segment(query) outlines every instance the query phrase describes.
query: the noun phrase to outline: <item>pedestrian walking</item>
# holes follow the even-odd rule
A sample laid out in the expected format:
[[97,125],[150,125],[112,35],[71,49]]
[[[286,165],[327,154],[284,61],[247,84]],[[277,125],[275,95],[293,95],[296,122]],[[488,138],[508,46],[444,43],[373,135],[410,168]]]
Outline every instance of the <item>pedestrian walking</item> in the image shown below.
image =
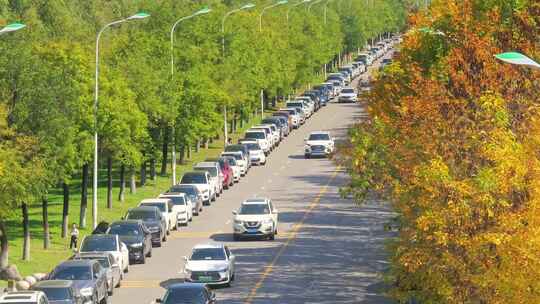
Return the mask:
[[77,249],[78,238],[79,236],[79,231],[76,224],[74,223],[73,222],[70,234],[70,249]]

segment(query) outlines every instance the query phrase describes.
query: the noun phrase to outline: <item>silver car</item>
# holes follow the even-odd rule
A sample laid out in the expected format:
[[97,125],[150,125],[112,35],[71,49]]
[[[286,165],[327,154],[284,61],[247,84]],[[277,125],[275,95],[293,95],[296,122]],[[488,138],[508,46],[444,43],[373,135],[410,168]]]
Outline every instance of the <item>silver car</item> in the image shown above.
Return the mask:
[[235,257],[230,251],[228,247],[222,244],[201,244],[194,247],[190,257],[184,257],[185,261],[184,272],[186,281],[196,283],[205,283],[211,285],[221,285],[230,286],[235,277]]

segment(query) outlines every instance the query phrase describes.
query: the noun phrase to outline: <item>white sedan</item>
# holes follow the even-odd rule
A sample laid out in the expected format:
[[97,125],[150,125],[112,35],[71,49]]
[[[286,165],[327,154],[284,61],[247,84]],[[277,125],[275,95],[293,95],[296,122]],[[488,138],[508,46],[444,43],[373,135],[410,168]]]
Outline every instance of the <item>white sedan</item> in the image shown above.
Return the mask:
[[211,285],[221,285],[230,286],[232,281],[235,279],[235,257],[230,251],[228,247],[222,244],[202,244],[194,246],[190,257],[184,257],[185,262],[184,271],[186,281],[196,283],[203,283]]

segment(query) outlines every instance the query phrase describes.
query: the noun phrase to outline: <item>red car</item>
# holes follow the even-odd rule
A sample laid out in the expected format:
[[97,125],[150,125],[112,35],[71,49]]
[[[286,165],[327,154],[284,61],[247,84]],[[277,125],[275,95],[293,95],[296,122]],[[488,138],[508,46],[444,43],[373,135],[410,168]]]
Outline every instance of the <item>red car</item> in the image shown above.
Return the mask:
[[223,158],[219,158],[218,161],[220,165],[221,171],[223,175],[223,185],[224,189],[227,189],[234,184],[234,179],[233,170],[228,161]]

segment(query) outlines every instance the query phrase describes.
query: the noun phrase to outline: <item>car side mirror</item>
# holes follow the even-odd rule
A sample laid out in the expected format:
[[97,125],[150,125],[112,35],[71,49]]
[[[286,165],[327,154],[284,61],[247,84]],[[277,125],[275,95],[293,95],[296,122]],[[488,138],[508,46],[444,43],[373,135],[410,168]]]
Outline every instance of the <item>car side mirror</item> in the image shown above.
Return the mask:
[[156,298],[155,301],[155,303],[162,303],[162,299],[158,298]]
[[187,256],[183,256],[182,258],[186,263],[188,260]]
[[273,213],[277,213],[275,214],[279,213],[278,209],[274,209],[273,212]]
[[238,213],[238,212],[233,210],[232,213],[233,215],[237,215]]

